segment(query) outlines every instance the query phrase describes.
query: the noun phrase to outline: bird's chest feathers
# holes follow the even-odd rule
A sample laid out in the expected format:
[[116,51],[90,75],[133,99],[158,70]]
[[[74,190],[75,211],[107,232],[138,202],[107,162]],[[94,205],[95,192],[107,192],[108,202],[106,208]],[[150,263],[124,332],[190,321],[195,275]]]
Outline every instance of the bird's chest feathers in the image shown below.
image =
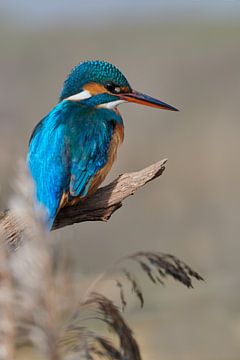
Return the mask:
[[117,123],[115,126],[112,137],[109,147],[108,152],[108,160],[106,164],[98,171],[94,177],[88,193],[88,196],[95,192],[98,187],[103,182],[111,168],[116,158],[119,145],[123,142],[124,136],[124,128],[123,124],[121,124]]
[[[108,152],[108,161],[104,168],[102,170],[106,171],[107,172],[111,169],[112,165],[116,158],[118,146],[123,142],[124,136],[124,128],[122,124],[116,124],[114,130],[111,142],[110,143],[109,149]],[[105,168],[106,166],[106,170]]]

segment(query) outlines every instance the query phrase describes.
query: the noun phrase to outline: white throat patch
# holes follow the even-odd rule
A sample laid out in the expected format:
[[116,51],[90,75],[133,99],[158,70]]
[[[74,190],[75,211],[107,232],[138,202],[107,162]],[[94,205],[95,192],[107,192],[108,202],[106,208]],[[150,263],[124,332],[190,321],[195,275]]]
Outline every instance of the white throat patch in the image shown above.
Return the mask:
[[119,104],[127,102],[124,100],[116,100],[114,101],[105,103],[98,105],[98,108],[112,109],[119,105]]

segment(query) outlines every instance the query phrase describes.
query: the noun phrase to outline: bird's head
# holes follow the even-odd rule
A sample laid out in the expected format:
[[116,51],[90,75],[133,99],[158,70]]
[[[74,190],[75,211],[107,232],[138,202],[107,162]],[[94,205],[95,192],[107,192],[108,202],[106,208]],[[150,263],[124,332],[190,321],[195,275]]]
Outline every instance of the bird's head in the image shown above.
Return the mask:
[[113,109],[122,102],[131,102],[168,110],[177,111],[177,109],[161,101],[132,89],[124,75],[113,65],[104,61],[87,61],[81,63],[72,69],[70,74],[65,81],[60,97],[60,101],[67,100],[79,102],[80,101],[89,106],[100,107],[109,109]]

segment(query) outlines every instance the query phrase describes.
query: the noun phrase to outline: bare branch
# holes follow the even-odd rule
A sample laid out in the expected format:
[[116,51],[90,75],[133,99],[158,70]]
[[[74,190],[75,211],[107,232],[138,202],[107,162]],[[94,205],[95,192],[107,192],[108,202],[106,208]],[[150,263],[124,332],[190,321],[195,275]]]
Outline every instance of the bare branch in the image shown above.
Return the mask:
[[140,188],[150,181],[158,177],[163,173],[167,159],[165,159],[137,172],[128,173],[121,175],[110,184],[97,190],[95,194],[85,201],[78,204],[79,205],[64,208],[58,215],[54,224],[53,229],[57,229],[69,225],[76,223],[88,221],[107,221],[115,211],[121,207],[123,200],[136,192]]
[[[137,172],[127,173],[120,176],[108,185],[97,190],[97,192],[89,198],[77,205],[66,207],[60,211],[53,226],[53,230],[77,223],[88,221],[107,221],[115,211],[122,206],[122,201],[133,194],[147,183],[160,176],[164,171],[167,160],[165,159]],[[21,240],[21,236],[25,228],[25,227],[21,220],[17,218],[8,210],[0,212],[0,233],[3,234],[10,249],[18,247]]]

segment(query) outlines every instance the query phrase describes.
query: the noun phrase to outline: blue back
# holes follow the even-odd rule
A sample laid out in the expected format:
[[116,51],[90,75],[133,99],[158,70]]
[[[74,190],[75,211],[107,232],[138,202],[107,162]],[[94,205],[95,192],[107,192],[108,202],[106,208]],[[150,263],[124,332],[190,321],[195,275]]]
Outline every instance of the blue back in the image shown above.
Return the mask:
[[92,177],[108,162],[108,150],[116,122],[122,122],[120,115],[113,111],[86,106],[80,102],[62,101],[36,126],[29,143],[28,161],[28,165],[36,186],[36,196],[39,204],[43,205],[47,211],[47,217],[48,227],[51,228],[60,204],[63,194],[68,193],[70,197],[81,196],[86,196]]

